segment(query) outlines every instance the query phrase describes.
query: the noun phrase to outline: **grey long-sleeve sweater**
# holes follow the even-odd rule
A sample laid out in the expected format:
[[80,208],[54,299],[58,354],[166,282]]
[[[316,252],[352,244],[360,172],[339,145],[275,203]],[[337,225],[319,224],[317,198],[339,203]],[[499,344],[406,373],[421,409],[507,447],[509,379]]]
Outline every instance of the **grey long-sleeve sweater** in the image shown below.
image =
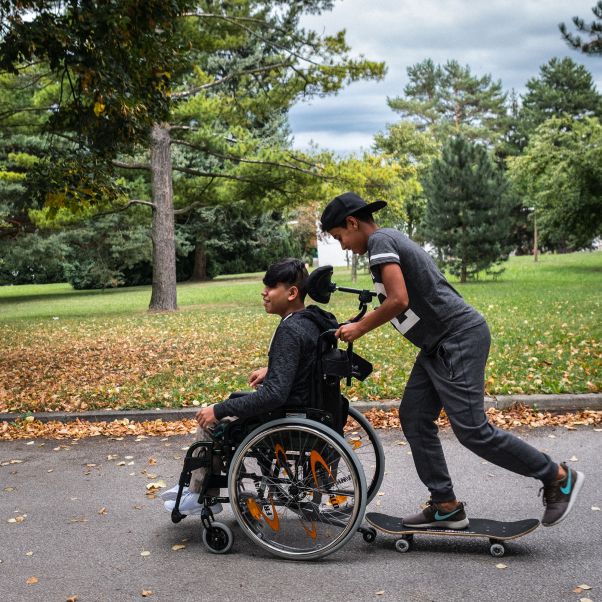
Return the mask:
[[312,304],[303,310],[290,314],[282,319],[274,334],[268,354],[268,369],[263,385],[253,392],[246,395],[226,400],[215,406],[215,416],[219,420],[227,416],[247,417],[264,413],[284,405],[297,406],[305,406],[309,398],[318,337],[321,332],[338,326],[335,316]]

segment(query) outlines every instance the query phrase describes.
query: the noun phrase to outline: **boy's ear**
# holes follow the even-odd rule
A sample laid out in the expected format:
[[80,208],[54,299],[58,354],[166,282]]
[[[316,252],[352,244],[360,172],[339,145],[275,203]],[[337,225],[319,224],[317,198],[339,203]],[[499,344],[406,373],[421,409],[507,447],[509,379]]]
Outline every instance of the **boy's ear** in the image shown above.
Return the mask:
[[289,291],[288,300],[291,302],[298,298],[299,298],[299,291],[298,287],[294,285],[290,287]]
[[346,228],[352,230],[357,230],[359,227],[359,221],[356,217],[352,216],[347,216],[346,221]]

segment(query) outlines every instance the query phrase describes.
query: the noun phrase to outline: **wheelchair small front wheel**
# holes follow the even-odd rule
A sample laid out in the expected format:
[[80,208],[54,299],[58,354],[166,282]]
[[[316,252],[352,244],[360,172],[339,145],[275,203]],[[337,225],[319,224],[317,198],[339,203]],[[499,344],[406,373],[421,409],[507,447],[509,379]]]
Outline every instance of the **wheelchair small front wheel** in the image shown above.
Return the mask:
[[225,554],[231,549],[233,542],[233,535],[231,530],[226,524],[218,522],[213,522],[210,527],[203,529],[202,538],[203,543],[209,552],[216,554]]

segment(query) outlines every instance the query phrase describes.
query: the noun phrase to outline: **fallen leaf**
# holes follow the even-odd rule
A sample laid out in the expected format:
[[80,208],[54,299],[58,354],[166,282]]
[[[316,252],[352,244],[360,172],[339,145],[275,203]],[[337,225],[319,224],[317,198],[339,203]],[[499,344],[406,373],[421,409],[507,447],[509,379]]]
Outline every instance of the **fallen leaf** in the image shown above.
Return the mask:
[[107,513],[107,509],[106,507],[102,507],[98,512],[99,515],[106,515]]
[[187,547],[183,544],[176,544],[171,547],[171,549],[174,551],[185,549]]
[[33,552],[31,551],[29,551],[24,554],[27,556],[33,556]]
[[146,557],[146,556],[150,556],[150,551],[142,551],[141,554],[141,556]]
[[588,590],[592,589],[591,586],[590,586],[586,584],[582,584],[580,585],[576,586],[582,590]]
[[150,590],[142,590],[141,594],[143,598],[144,597],[147,597],[153,595],[153,592]]
[[26,581],[27,584],[30,585],[37,584],[38,582],[38,578],[34,576],[30,576]]
[[155,465],[157,464],[157,460],[155,458],[151,457],[148,460],[148,464],[151,465]]
[[164,488],[166,487],[166,483],[162,480],[158,480],[160,481],[155,481],[147,484],[146,487],[147,490],[150,490]]
[[578,601],[581,602],[594,602],[591,599],[587,598],[582,598]]
[[592,506],[591,509],[593,511],[600,511],[600,507],[594,506]]
[[384,595],[385,591],[383,590],[375,592],[375,595]]
[[507,567],[508,566],[502,563],[498,563],[500,564],[496,564],[496,568],[501,569],[506,569]]
[[578,458],[576,456],[572,456],[569,460],[573,462],[579,461],[578,460]]
[[78,599],[77,596],[73,595],[75,596],[71,596],[65,600],[67,601],[65,602],[77,602]]

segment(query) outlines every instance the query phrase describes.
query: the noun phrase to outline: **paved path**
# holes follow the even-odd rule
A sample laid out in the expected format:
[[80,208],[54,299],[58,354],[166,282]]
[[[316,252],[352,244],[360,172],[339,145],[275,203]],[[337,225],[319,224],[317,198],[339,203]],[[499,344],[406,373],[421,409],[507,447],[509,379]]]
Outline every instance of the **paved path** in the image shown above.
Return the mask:
[[[222,518],[233,527],[236,538],[232,552],[224,557],[207,554],[202,546],[199,520],[191,517],[174,526],[159,501],[145,498],[145,486],[150,480],[143,471],[154,473],[171,485],[178,476],[187,439],[177,436],[164,441],[157,438],[113,440],[90,438],[78,443],[47,441],[0,442],[0,599],[7,602],[64,602],[72,595],[80,602],[142,600],[142,590],[154,592],[148,600],[176,602],[316,600],[485,601],[579,601],[582,597],[602,602],[602,511],[591,510],[602,507],[602,476],[599,466],[602,449],[602,433],[583,426],[572,432],[563,428],[514,431],[558,459],[578,458],[573,464],[588,475],[577,508],[563,524],[552,528],[541,528],[525,538],[510,543],[511,550],[502,560],[490,557],[486,540],[417,538],[414,551],[404,555],[394,552],[394,538],[379,536],[375,544],[367,545],[359,535],[334,555],[315,563],[293,563],[272,558],[245,539],[227,508]],[[469,515],[504,519],[540,517],[542,509],[537,482],[510,474],[481,460],[460,447],[449,430],[442,435],[459,496],[468,502]],[[400,431],[381,431],[389,465],[377,507],[374,501],[371,509],[394,513],[414,510],[427,495],[415,475],[407,445],[399,445]],[[594,589],[578,594],[571,591],[582,583]],[[172,552],[172,545],[184,542],[187,548]],[[22,522],[8,523],[8,519],[26,516]],[[34,585],[25,583],[30,576],[38,580]]]

